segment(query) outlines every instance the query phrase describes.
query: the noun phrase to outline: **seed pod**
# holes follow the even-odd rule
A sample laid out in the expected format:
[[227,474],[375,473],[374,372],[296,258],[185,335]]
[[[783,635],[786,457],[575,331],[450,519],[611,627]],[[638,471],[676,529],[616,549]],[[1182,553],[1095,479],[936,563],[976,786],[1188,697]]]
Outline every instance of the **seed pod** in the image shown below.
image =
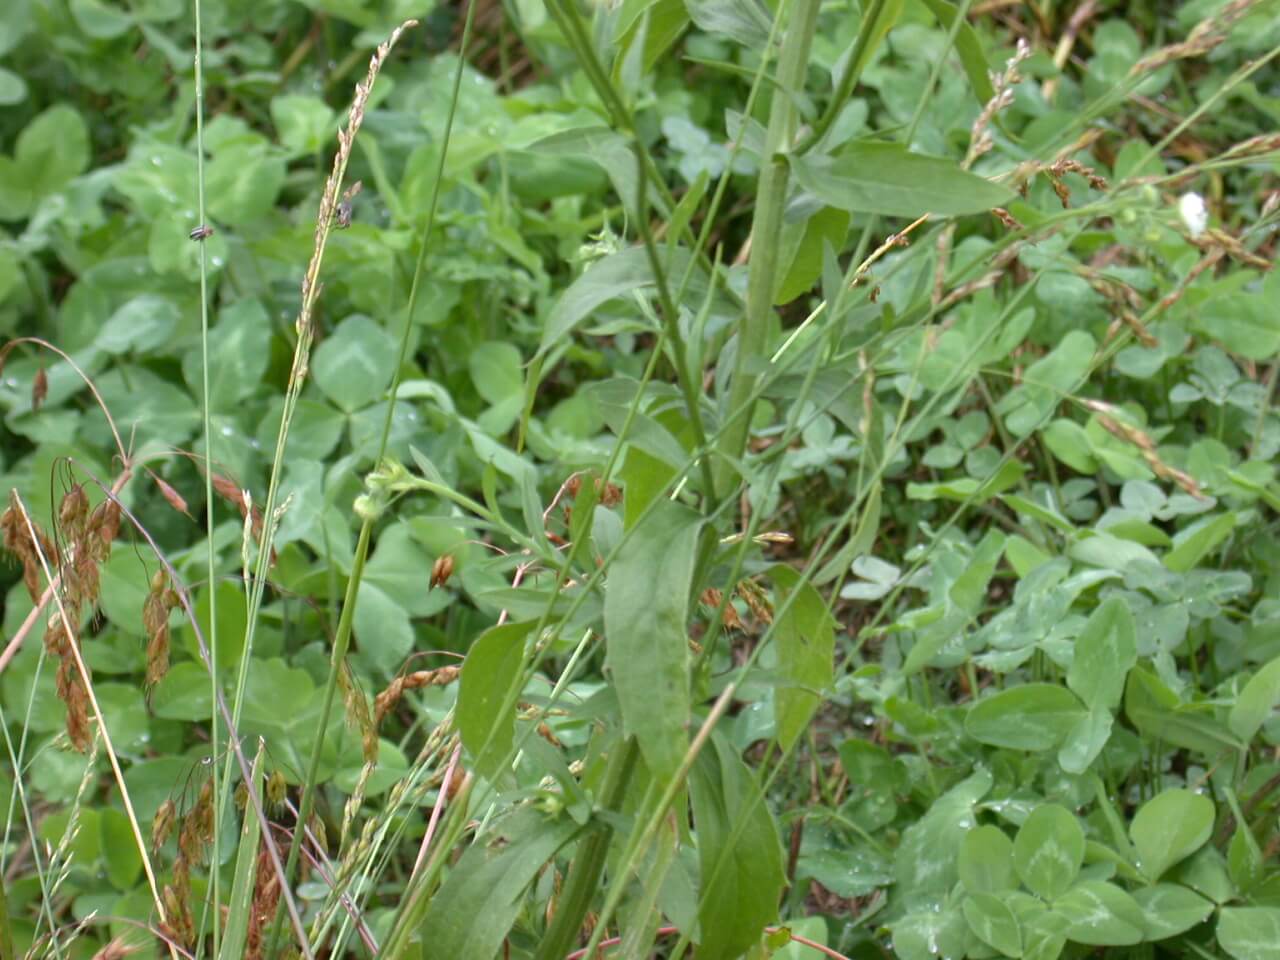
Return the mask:
[[455,563],[454,557],[450,554],[444,554],[437,558],[433,565],[430,580],[430,587],[445,586],[454,571]]

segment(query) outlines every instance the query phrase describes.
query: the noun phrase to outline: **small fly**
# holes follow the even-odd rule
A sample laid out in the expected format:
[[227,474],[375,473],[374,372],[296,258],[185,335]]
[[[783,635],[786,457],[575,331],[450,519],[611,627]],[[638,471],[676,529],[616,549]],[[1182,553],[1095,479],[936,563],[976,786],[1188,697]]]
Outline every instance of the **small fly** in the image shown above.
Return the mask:
[[190,231],[189,238],[194,241],[204,241],[214,234],[214,228],[205,224],[201,224]]
[[336,224],[339,229],[345,229],[351,226],[353,217],[353,202],[362,189],[362,181],[357,180],[345,191],[337,207],[336,216]]

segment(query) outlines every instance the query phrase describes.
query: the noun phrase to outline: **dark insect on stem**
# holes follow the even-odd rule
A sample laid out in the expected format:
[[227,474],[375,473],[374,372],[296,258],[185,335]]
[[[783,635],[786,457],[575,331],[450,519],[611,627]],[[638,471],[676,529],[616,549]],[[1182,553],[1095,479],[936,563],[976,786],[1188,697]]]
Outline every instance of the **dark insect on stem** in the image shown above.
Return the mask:
[[189,238],[194,241],[203,241],[214,234],[214,228],[206,224],[202,224],[192,229],[189,234]]
[[353,215],[353,202],[362,190],[362,181],[357,180],[345,191],[337,207],[336,216],[336,224],[339,229],[345,229],[351,226]]

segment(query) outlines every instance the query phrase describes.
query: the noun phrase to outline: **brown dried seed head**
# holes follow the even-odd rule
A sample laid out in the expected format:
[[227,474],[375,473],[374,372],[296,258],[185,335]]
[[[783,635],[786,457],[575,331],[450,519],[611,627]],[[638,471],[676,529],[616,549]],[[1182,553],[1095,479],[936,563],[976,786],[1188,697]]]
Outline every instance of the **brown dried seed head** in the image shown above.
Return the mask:
[[148,472],[167,503],[175,510],[191,518],[187,503],[183,497],[169,484],[153,472]]
[[73,485],[63,496],[59,509],[59,520],[64,530],[72,539],[78,539],[79,535],[88,516],[89,508],[89,502],[82,485],[77,483]]
[[48,379],[45,369],[42,365],[36,373],[33,379],[31,397],[31,405],[33,411],[39,410],[47,396],[48,390]]
[[239,508],[243,518],[246,512],[245,500],[241,489],[234,481],[227,477],[214,473],[211,478],[211,483],[215,492],[225,500]]
[[446,585],[455,570],[455,560],[452,554],[443,554],[434,561],[432,569],[429,586],[433,588]]
[[176,806],[172,799],[167,798],[158,807],[152,822],[152,847],[153,853],[157,852],[165,843],[171,834],[176,821]]

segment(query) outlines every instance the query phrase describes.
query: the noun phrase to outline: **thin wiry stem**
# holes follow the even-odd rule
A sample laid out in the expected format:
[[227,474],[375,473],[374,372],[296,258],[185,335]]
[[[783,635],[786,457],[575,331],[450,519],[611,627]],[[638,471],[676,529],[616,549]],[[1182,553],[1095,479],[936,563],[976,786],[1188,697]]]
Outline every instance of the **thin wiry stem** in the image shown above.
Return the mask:
[[[204,472],[206,507],[207,578],[209,585],[209,672],[212,703],[216,701],[219,679],[217,621],[216,556],[214,536],[214,501],[212,481],[213,444],[209,363],[209,311],[207,254],[205,242],[199,242],[199,267],[201,334],[202,401],[203,428],[207,468]],[[194,66],[197,174],[197,209],[200,229],[206,224],[205,171],[204,166],[204,100],[202,62],[202,31],[201,0],[194,0]],[[211,869],[213,956],[220,954],[221,883],[219,870]],[[216,758],[219,753],[218,724],[215,717],[210,726],[210,755]],[[213,850],[220,850],[222,816],[215,816],[213,826]],[[220,798],[218,763],[211,763],[213,795]]]

